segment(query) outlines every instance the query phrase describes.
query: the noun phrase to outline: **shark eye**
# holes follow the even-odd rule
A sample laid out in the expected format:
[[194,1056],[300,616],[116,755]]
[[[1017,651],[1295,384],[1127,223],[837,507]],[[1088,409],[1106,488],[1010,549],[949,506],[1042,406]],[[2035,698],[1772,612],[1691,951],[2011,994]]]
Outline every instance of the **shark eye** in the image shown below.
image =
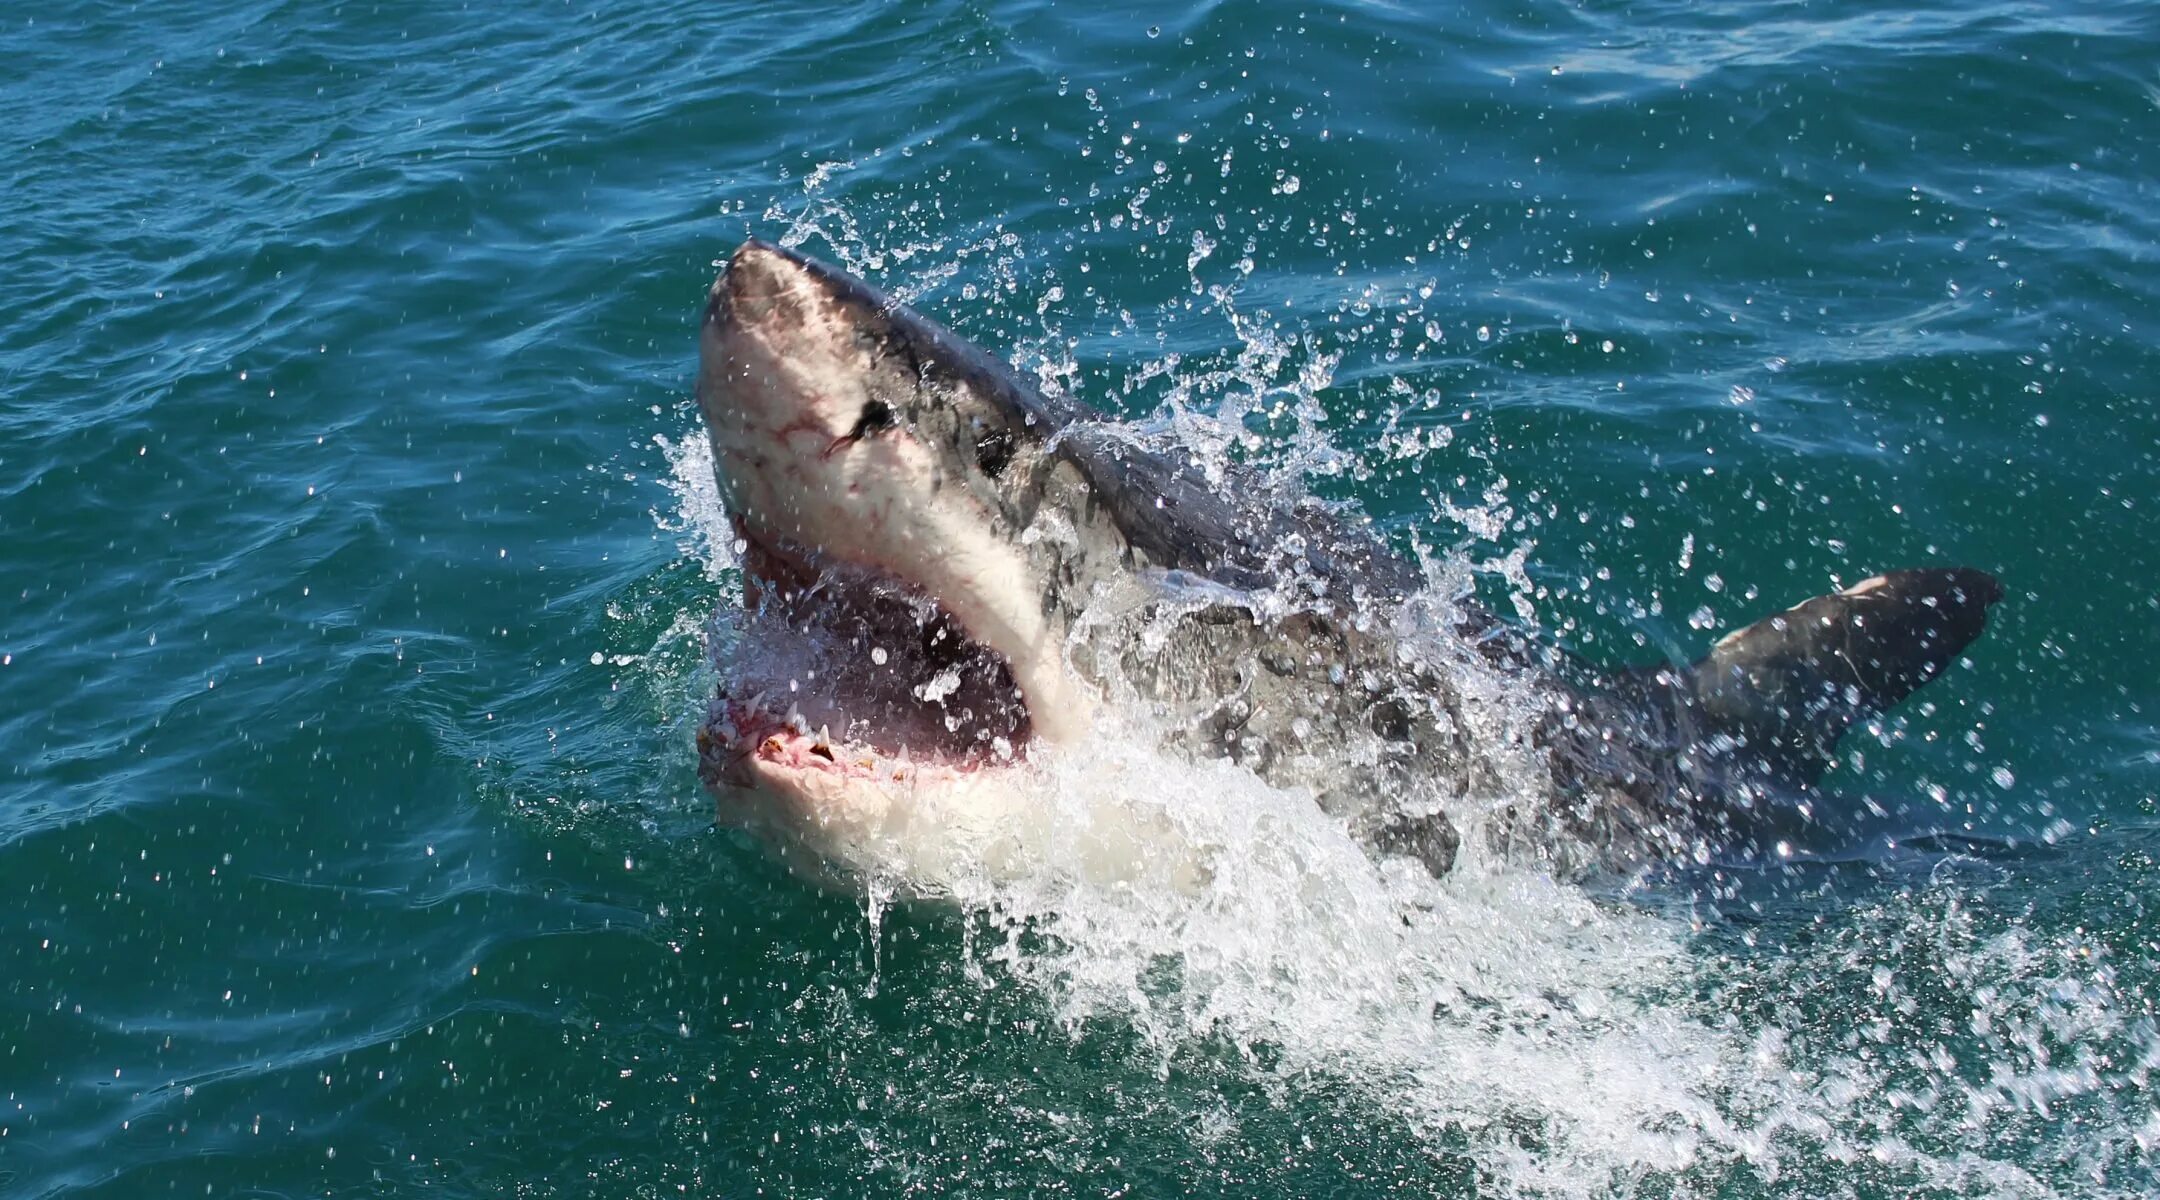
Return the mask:
[[872,399],[865,404],[860,413],[857,423],[849,435],[850,440],[857,439],[894,428],[897,424],[895,415],[890,405],[881,399]]
[[978,466],[986,476],[993,480],[999,478],[1012,461],[1016,449],[1013,436],[1009,431],[1001,429],[989,429],[979,432],[975,447],[976,458]]

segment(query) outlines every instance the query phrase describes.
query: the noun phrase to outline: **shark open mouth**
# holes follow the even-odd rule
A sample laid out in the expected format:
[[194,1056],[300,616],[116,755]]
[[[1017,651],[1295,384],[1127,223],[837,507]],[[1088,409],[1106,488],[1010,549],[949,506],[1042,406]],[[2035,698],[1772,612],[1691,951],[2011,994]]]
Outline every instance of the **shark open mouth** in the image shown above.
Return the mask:
[[738,517],[737,528],[746,545],[743,562],[745,606],[739,635],[720,657],[723,681],[701,744],[717,779],[745,788],[778,775],[808,772],[862,780],[899,782],[1008,764],[1022,757],[1031,734],[1030,714],[1007,660],[978,642],[930,596],[903,580],[855,565],[835,562],[788,540],[761,535]]

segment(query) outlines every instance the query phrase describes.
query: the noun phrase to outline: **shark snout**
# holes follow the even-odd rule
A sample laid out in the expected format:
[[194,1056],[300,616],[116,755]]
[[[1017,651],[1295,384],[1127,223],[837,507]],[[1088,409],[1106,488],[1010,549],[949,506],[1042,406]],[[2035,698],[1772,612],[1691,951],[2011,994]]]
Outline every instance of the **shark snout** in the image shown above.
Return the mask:
[[731,254],[711,290],[705,316],[707,324],[762,326],[775,320],[800,321],[799,306],[807,290],[804,285],[810,282],[805,260],[793,252],[758,238],[748,239]]
[[797,322],[813,310],[832,314],[839,322],[882,327],[898,303],[883,292],[841,270],[779,244],[753,237],[744,241],[730,256],[714,286],[707,310],[707,322],[731,318],[761,324],[776,317]]
[[859,370],[855,341],[842,308],[805,257],[766,240],[747,239],[730,255],[711,288],[701,338],[703,346],[699,396],[714,434],[716,450],[751,449],[763,454],[780,449],[790,433],[821,435],[820,448],[847,428],[849,378]]

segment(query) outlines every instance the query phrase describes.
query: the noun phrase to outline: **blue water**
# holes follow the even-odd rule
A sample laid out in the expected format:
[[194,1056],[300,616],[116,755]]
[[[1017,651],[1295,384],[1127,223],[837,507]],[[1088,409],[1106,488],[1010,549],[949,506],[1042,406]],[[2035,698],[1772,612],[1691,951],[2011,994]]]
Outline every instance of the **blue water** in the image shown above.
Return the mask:
[[[198,4],[14,6],[0,25],[0,881],[0,1195],[2147,1195],[2154,1189],[2160,877],[2160,282],[2160,9],[2134,3],[1146,6]],[[1261,456],[1298,464],[1570,647],[1607,662],[1691,656],[1721,629],[1889,566],[1960,561],[1999,573],[2010,595],[1963,663],[1826,782],[1827,825],[1793,857],[1611,895],[1500,868],[1420,892],[1411,929],[1340,898],[1393,895],[1334,859],[1287,874],[1266,840],[1204,900],[1013,896],[917,908],[811,887],[711,820],[689,742],[710,685],[700,629],[737,586],[696,451],[694,324],[717,261],[749,231],[843,263],[1106,409],[1175,423],[1235,413]],[[1185,781],[1237,813],[1284,801],[1208,775]]]

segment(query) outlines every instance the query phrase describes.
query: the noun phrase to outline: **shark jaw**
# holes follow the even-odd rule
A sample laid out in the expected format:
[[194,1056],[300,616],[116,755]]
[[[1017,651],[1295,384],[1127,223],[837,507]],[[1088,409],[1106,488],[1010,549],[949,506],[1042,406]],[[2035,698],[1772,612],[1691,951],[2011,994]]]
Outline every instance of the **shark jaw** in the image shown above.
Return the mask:
[[1045,564],[1020,535],[1028,516],[1014,505],[1021,453],[1035,454],[1053,426],[1039,399],[962,341],[853,278],[779,247],[753,240],[739,247],[714,285],[703,324],[698,392],[724,500],[743,545],[746,611],[740,638],[723,656],[721,693],[700,736],[701,774],[720,799],[722,820],[761,828],[785,847],[846,868],[893,857],[921,858],[922,842],[943,841],[951,854],[1019,803],[1031,742],[1076,740],[1088,726],[1094,696],[1066,669],[1063,620],[1050,602]]

